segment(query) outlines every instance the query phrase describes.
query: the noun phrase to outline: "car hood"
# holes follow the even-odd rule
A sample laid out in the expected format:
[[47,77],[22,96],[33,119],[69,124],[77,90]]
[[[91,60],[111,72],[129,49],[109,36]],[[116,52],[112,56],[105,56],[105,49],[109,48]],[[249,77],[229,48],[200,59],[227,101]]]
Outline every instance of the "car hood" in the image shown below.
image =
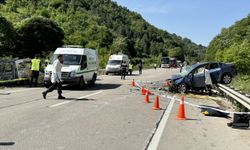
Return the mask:
[[170,79],[174,81],[175,80],[177,80],[184,77],[179,74],[175,74],[173,75],[172,75]]

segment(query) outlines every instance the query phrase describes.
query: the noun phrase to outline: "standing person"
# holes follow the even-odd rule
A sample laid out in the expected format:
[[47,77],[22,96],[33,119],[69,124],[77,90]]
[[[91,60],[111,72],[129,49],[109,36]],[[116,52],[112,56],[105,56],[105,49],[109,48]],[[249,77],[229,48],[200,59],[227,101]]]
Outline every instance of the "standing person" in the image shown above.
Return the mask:
[[157,66],[155,62],[154,67],[155,71],[157,67]]
[[208,92],[209,92],[209,96],[213,95],[212,94],[212,80],[208,69],[209,67],[210,66],[206,66],[204,70],[205,80],[205,87]]
[[41,60],[39,59],[39,55],[37,54],[36,53],[35,58],[34,57],[31,61],[31,69],[32,73],[31,74],[30,87],[32,87],[33,83],[34,78],[35,80],[34,86],[35,86],[36,88],[39,76],[39,73],[41,65]]
[[62,96],[62,86],[61,71],[63,64],[63,55],[58,55],[57,58],[58,59],[54,61],[52,65],[52,71],[51,80],[52,84],[46,91],[42,92],[43,98],[46,99],[46,97],[47,93],[51,92],[55,89],[57,88],[58,95],[58,99],[64,99],[66,98]]
[[121,66],[121,79],[124,79],[125,81],[125,79],[127,68],[128,67],[126,62],[124,61],[122,61]]
[[130,62],[129,64],[129,69],[130,77],[132,74],[133,66]]
[[139,74],[142,74],[142,61],[141,59],[138,65],[139,70]]

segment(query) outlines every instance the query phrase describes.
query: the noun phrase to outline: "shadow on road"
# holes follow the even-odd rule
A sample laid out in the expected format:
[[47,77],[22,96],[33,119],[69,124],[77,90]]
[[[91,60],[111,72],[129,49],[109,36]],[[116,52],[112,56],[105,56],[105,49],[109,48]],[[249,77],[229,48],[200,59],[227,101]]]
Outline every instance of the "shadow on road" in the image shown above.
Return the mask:
[[11,146],[15,144],[15,142],[0,142],[0,146]]
[[81,98],[83,99],[73,98],[66,98],[65,100],[79,101],[95,101],[95,99]]
[[81,89],[75,86],[67,86],[63,87],[63,90],[70,90],[81,91],[85,90],[83,91],[89,91],[100,90],[104,90],[115,89],[121,86],[121,84],[114,84],[106,83],[102,84],[98,83],[96,85],[92,86],[90,86],[86,85],[85,88]]

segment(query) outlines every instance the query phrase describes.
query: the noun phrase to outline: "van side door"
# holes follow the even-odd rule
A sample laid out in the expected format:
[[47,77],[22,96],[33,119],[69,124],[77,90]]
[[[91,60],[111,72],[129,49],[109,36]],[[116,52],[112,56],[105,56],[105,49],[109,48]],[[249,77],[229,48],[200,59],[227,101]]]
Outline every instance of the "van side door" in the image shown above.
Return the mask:
[[83,76],[85,81],[89,81],[89,77],[90,79],[89,75],[87,61],[87,56],[85,55],[83,55],[81,61],[81,65],[80,72],[82,76]]

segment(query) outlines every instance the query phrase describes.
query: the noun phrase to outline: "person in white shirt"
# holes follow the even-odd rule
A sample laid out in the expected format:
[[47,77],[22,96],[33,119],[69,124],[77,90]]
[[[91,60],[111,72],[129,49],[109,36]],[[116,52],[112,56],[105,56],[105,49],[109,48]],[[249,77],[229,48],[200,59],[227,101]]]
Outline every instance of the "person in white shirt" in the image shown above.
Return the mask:
[[42,92],[43,98],[46,99],[46,97],[47,93],[51,92],[55,89],[57,89],[58,95],[58,99],[64,99],[66,98],[62,96],[62,86],[61,71],[63,64],[63,55],[58,55],[56,60],[53,63],[52,67],[52,71],[51,80],[52,84],[46,91]]

